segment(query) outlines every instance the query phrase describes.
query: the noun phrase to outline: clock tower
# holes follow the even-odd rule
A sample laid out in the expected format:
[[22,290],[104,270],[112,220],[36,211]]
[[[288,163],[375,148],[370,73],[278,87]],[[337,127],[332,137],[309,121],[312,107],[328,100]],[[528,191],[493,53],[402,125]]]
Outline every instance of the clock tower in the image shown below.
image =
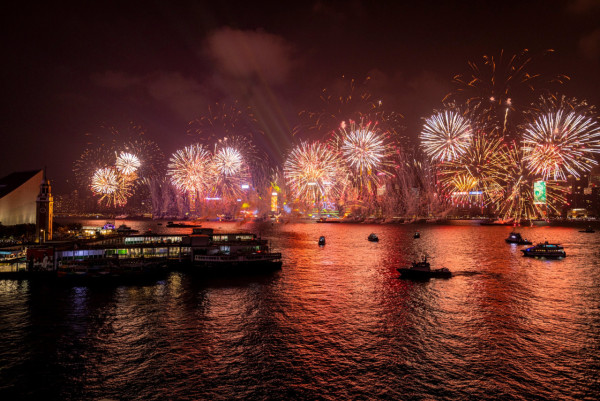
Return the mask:
[[40,185],[40,190],[36,202],[36,235],[39,243],[44,242],[47,240],[52,240],[53,206],[53,197],[51,193],[51,188],[49,180],[46,177],[46,170],[45,167],[42,181]]

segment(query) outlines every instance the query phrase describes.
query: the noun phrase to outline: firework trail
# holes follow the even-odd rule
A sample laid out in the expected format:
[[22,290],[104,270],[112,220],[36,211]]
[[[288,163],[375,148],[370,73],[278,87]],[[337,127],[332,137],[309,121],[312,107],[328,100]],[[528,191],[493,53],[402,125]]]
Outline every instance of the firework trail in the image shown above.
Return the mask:
[[[547,91],[548,85],[562,84],[570,78],[564,75],[543,76],[540,72],[531,71],[537,68],[536,62],[539,57],[530,54],[529,50],[525,49],[517,54],[511,55],[505,54],[503,50],[497,55],[484,55],[480,62],[469,62],[469,72],[465,74],[458,74],[453,79],[456,88],[444,98],[443,102],[452,102],[465,105],[470,109],[478,109],[477,114],[480,118],[479,124],[486,124],[485,130],[498,129],[502,135],[515,135],[514,129],[521,121],[522,114],[534,100]],[[543,56],[552,53],[551,48],[539,56]]]
[[232,103],[218,102],[210,106],[202,116],[189,122],[188,134],[194,137],[207,146],[217,141],[227,137],[243,137],[251,139],[265,134],[260,128],[254,115],[250,107],[245,107],[236,101]]
[[394,111],[385,110],[383,100],[372,95],[369,90],[370,76],[361,82],[343,76],[333,87],[323,89],[320,96],[320,108],[316,110],[304,110],[299,113],[301,123],[294,130],[293,134],[317,135],[321,136],[338,130],[343,121],[355,120],[353,121],[378,121],[380,127],[387,132],[394,133],[399,137],[403,128],[402,123],[402,115]]

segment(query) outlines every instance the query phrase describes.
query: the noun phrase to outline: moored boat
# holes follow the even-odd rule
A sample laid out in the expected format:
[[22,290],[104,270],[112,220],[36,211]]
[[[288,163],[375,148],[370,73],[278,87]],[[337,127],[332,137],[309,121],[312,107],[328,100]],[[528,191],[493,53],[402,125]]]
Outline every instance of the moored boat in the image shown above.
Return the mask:
[[321,236],[318,241],[318,244],[321,246],[325,245],[326,241],[324,236]]
[[368,236],[368,240],[372,242],[378,242],[379,240],[378,236],[374,233],[372,233]]
[[415,232],[413,236],[413,238],[416,238],[414,239],[420,238],[420,234],[419,232]]
[[267,241],[257,237],[253,234],[244,233],[226,234],[215,234],[209,229],[204,229],[203,234],[194,234],[188,237],[192,252],[192,263],[188,271],[200,273],[226,275],[230,273],[241,274],[252,274],[282,269],[282,255],[278,252],[271,252]]
[[534,257],[554,258],[554,259],[567,257],[563,247],[558,244],[550,244],[546,241],[545,243],[540,243],[532,247],[522,250],[523,256]]
[[585,230],[581,230],[578,232],[587,233],[595,233],[595,230],[590,226],[588,226]]
[[27,270],[47,272],[56,278],[70,278],[83,283],[101,282],[103,278],[118,280],[131,279],[135,282],[147,278],[153,279],[175,269],[183,270],[193,273],[228,274],[232,272],[243,275],[255,272],[261,272],[280,269],[282,265],[281,253],[270,251],[268,241],[250,233],[215,233],[211,228],[195,228],[192,234],[182,235],[173,234],[135,235],[125,235],[113,237],[105,237],[90,241],[79,241],[49,246],[45,244],[29,248],[27,254]]

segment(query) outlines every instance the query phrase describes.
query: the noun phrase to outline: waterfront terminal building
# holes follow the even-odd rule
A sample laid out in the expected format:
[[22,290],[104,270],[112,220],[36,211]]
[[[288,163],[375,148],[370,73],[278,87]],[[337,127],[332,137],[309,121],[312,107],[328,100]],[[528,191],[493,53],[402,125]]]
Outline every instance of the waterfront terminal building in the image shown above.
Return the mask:
[[44,177],[43,170],[33,170],[35,171],[15,172],[10,174],[0,179],[0,223],[6,226],[22,224],[36,224],[36,202],[40,189],[40,184]]
[[46,177],[45,169],[22,172],[16,172],[0,179],[0,224],[7,226],[23,224],[36,224],[36,242],[43,242],[47,240],[52,240],[53,232],[53,197],[50,182]]

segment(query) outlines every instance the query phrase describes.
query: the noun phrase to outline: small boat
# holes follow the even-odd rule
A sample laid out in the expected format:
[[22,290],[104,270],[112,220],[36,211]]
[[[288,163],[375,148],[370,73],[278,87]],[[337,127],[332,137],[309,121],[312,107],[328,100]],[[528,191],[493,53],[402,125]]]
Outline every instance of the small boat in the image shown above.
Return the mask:
[[378,242],[379,240],[378,236],[374,233],[372,233],[368,236],[368,240],[374,242]]
[[130,234],[139,232],[139,230],[132,229],[132,228],[124,224],[121,224],[116,230],[118,233],[123,234]]
[[338,218],[331,218],[321,217],[320,219],[315,222],[320,223],[340,223],[342,219]]
[[188,228],[201,227],[201,225],[190,224],[180,223],[175,223],[171,221],[169,221],[166,226],[166,227],[171,228]]
[[489,219],[478,223],[482,226],[496,226],[500,225],[504,226],[509,225],[513,225],[513,222],[511,221],[496,220],[492,219]]
[[595,233],[595,230],[590,226],[588,226],[585,230],[581,230],[578,232],[587,233]]
[[521,234],[513,231],[509,235],[505,240],[508,243],[522,245],[532,245],[532,242],[526,239],[522,238]]
[[397,270],[400,274],[400,278],[413,279],[445,278],[449,278],[453,275],[448,268],[431,269],[430,265],[425,256],[421,262],[413,261],[411,266],[406,268],[398,268]]
[[323,236],[321,236],[318,241],[318,243],[320,246],[324,246],[326,242],[325,239],[325,237]]
[[415,232],[413,237],[416,238],[414,239],[420,238],[420,234],[419,232]]
[[545,243],[540,243],[532,247],[522,250],[524,256],[533,257],[558,258],[567,257],[563,247],[558,244],[550,244],[546,241]]

